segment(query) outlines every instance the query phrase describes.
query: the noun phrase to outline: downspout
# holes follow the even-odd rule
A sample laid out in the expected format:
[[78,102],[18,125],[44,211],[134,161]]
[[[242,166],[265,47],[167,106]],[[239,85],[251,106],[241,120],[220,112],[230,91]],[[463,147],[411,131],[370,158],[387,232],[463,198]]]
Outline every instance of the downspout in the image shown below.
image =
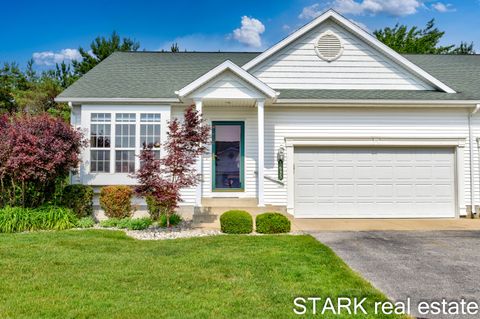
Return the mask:
[[477,113],[480,108],[480,104],[476,104],[475,108],[470,112],[468,117],[469,139],[469,145],[470,151],[469,149],[470,165],[470,197],[471,211],[472,217],[476,215],[474,197],[475,188],[474,187],[474,156],[473,149],[474,145],[472,127],[471,123],[472,121],[472,117]]

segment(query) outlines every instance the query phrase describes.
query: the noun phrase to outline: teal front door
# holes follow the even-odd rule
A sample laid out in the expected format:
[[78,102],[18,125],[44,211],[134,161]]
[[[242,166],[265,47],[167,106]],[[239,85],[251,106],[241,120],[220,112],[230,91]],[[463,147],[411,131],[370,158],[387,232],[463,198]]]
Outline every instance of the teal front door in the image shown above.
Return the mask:
[[212,174],[213,178],[212,191],[244,191],[244,122],[238,121],[214,121],[212,124]]

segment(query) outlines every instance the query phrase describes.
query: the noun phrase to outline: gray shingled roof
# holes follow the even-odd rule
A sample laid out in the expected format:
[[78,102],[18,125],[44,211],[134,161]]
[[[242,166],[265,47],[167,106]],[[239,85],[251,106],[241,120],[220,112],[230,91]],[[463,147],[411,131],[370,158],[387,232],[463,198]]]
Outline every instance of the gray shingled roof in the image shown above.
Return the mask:
[[[159,52],[118,52],[113,54],[90,71],[58,96],[64,98],[175,98],[175,92],[226,60],[230,60],[240,66],[257,56],[260,53],[240,52],[183,52],[179,53]],[[280,90],[280,99],[389,99],[412,100],[480,100],[480,55],[461,56],[457,55],[405,55],[405,57],[426,71],[458,92],[457,94],[450,94],[434,91],[374,90]]]
[[100,63],[59,95],[59,97],[92,98],[176,98],[175,92],[226,60],[230,60],[240,66],[244,64],[260,53],[245,53],[237,52],[233,53],[205,52],[181,52],[177,53],[163,52],[116,52]]

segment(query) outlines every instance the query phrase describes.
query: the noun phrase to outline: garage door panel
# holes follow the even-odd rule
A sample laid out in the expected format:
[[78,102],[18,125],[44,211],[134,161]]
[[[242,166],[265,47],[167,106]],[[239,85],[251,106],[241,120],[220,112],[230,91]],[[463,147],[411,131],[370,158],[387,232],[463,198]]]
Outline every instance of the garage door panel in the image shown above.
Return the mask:
[[412,149],[400,148],[361,148],[305,148],[295,149],[295,215],[301,217],[356,218],[371,218],[455,217],[455,163],[453,149],[441,148]]

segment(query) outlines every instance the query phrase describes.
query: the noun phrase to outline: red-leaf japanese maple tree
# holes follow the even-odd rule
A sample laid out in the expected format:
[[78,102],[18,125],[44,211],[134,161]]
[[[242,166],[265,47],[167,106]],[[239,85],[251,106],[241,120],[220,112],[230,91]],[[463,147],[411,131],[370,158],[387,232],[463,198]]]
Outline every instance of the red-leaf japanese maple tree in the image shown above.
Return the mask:
[[201,177],[196,171],[195,166],[197,158],[206,152],[210,136],[210,128],[201,117],[193,105],[185,109],[183,122],[176,118],[170,121],[168,126],[167,139],[163,147],[166,154],[159,159],[155,158],[155,155],[150,146],[145,147],[140,154],[141,167],[134,176],[137,178],[139,184],[135,189],[137,194],[144,196],[150,196],[161,207],[164,214],[166,215],[167,227],[170,226],[169,220],[171,215],[178,206],[181,199],[180,189],[196,186],[200,181]]
[[82,147],[86,146],[87,142],[80,131],[73,128],[62,120],[45,114],[46,115],[18,115],[0,118],[0,205],[17,205],[34,207],[42,204],[52,198],[58,181],[66,178],[70,171],[77,168],[80,160],[79,156]]

